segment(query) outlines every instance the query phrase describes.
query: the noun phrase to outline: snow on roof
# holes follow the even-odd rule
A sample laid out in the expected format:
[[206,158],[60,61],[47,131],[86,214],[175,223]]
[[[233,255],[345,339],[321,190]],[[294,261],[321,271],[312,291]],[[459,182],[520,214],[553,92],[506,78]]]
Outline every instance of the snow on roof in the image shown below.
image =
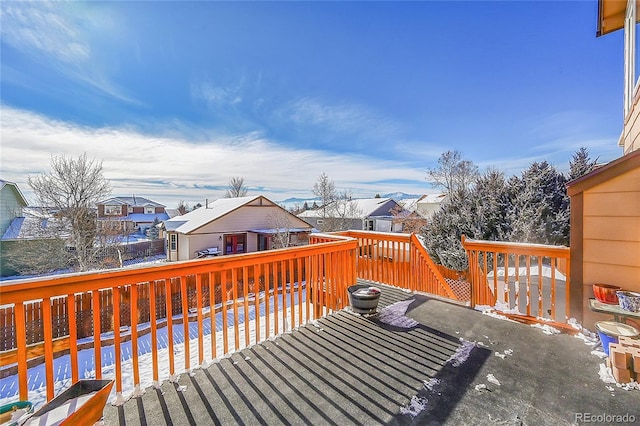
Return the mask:
[[[164,221],[166,229],[182,233],[189,233],[229,213],[234,210],[259,198],[266,198],[262,196],[246,196],[248,197],[226,198],[222,198],[210,203],[206,206],[193,210],[183,215],[174,217]],[[180,226],[175,226],[177,222],[182,222]]]
[[420,198],[420,199],[416,202],[420,204],[423,203],[441,203],[447,195],[443,193],[439,194],[427,194]]
[[99,218],[100,220],[109,221],[121,221],[144,222],[153,222],[156,218],[160,221],[164,221],[170,218],[167,213],[158,213],[150,214],[138,213],[134,213],[126,216],[120,217],[107,217]]
[[[372,216],[377,210],[390,201],[396,203],[392,198],[371,198],[369,199],[353,199],[349,201],[354,205],[354,210],[359,211],[359,218],[362,218]],[[307,210],[299,214],[298,217],[305,217],[309,218],[322,217],[322,207],[319,208]],[[379,214],[375,216],[391,216],[391,212],[385,212],[386,213],[381,215]],[[326,212],[329,216],[331,213],[331,208]]]
[[97,204],[104,205],[127,205],[137,207],[147,206],[162,207],[166,207],[159,203],[155,202],[143,197],[133,196],[131,197],[114,197],[100,202]]
[[[30,240],[51,238],[53,234],[64,237],[66,233],[60,233],[61,224],[59,219],[51,216],[47,217],[31,215],[28,214],[23,217],[14,218],[5,232],[2,236],[2,240]],[[55,230],[51,230],[55,225]]]
[[417,202],[422,198],[405,198],[407,199],[397,200],[397,202],[405,209],[411,211],[415,211],[417,207]]
[[283,233],[287,232],[292,233],[309,232],[311,228],[267,228],[263,229],[252,229],[248,231],[250,232],[262,234],[272,234]]

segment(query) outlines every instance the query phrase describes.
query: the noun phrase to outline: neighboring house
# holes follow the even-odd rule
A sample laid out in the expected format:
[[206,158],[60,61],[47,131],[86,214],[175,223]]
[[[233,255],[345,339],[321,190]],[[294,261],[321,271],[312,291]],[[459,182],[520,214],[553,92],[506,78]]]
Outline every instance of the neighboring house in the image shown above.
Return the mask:
[[640,45],[636,44],[638,14],[636,1],[598,0],[598,37],[623,28],[625,33],[624,64],[624,122],[619,144],[623,149],[623,156],[567,184],[567,190],[571,200],[571,239],[570,244],[571,264],[571,314],[590,329],[596,320],[611,319],[611,315],[596,314],[589,309],[589,298],[593,297],[592,284],[597,283],[614,284],[628,290],[640,292],[640,138],[639,70],[635,69],[636,60],[640,59],[638,49]]
[[23,194],[15,183],[3,180],[0,179],[0,235],[3,235],[14,219],[18,217],[22,216],[22,208],[27,207],[27,202]]
[[397,202],[407,210],[417,214],[424,219],[429,219],[440,207],[446,196],[446,194],[425,194],[418,198],[413,198],[400,200]]
[[250,196],[235,198],[223,198],[187,213],[164,221],[164,233],[167,243],[167,260],[172,261],[193,259],[206,255],[246,253],[270,249],[280,245],[300,245],[306,243],[311,229],[310,225],[263,196]]
[[[1,252],[0,256],[5,260],[9,253],[24,252],[27,257],[28,247],[35,243],[41,244],[43,243],[48,244],[60,237],[65,237],[69,235],[68,228],[60,218],[55,215],[56,211],[50,208],[34,207],[23,207],[20,216],[14,218],[1,236],[0,242]],[[0,262],[0,276],[9,276],[16,275],[18,271],[9,266],[7,262]]]
[[165,212],[165,206],[143,197],[131,196],[133,197],[115,197],[102,201],[97,204],[97,211],[98,219],[103,226],[107,223],[123,234],[136,233],[144,234],[149,227],[151,227],[156,219],[160,222],[169,219],[169,215]]
[[337,201],[331,204],[325,209],[321,207],[304,211],[297,216],[315,228],[321,230],[365,230],[383,232],[402,232],[402,223],[395,222],[396,216],[405,217],[411,213],[391,198],[372,198],[370,199],[355,199],[344,201]]

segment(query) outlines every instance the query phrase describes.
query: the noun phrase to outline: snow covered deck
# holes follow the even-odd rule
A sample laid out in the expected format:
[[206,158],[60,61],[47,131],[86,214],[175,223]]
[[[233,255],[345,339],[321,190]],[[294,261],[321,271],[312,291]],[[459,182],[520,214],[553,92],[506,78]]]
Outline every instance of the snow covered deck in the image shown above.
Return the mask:
[[182,424],[386,424],[569,424],[585,413],[640,416],[637,391],[627,391],[605,382],[599,376],[601,359],[592,353],[591,341],[504,320],[468,308],[385,286],[378,286],[383,289],[379,307],[382,313],[376,318],[367,318],[342,310],[278,337],[234,353],[207,367],[181,375],[175,383],[166,381],[158,388],[148,388],[143,396],[131,399],[122,406],[106,406],[104,413],[105,425]]

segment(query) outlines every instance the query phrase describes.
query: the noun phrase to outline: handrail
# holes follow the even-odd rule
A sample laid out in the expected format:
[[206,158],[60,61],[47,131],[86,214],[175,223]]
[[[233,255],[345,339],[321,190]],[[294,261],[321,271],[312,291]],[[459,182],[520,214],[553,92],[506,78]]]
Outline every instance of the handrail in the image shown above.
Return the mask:
[[[424,246],[419,240],[415,234],[411,234],[411,239],[412,245],[415,249],[416,255],[420,257],[421,262],[426,263],[429,274],[432,274],[436,284],[440,287],[441,291],[446,295],[444,296],[454,300],[459,300],[458,296],[453,291],[451,287],[446,280],[429,255]],[[441,293],[439,292],[435,294]]]
[[[47,400],[54,398],[53,360],[59,350],[69,350],[72,380],[77,381],[79,375],[77,335],[80,325],[77,320],[76,294],[90,294],[91,318],[93,325],[93,349],[95,365],[101,365],[101,349],[104,344],[100,332],[105,318],[112,323],[114,353],[120,353],[124,339],[120,327],[122,318],[130,324],[134,386],[140,387],[140,361],[136,346],[139,325],[149,323],[151,328],[153,378],[158,379],[160,362],[168,363],[170,375],[176,374],[173,333],[174,318],[181,319],[185,336],[189,335],[190,310],[196,311],[197,341],[194,354],[201,365],[207,357],[214,358],[295,327],[345,306],[348,286],[356,283],[354,255],[358,242],[350,238],[334,238],[333,241],[285,249],[170,263],[164,265],[18,280],[2,284],[0,304],[14,306],[16,349],[0,353],[0,367],[5,367],[17,360],[19,399],[28,399],[27,384],[29,361],[36,356],[44,355]],[[44,341],[38,345],[27,345],[26,308],[35,301],[41,301]],[[52,299],[65,298],[68,318],[68,337],[54,340]],[[211,348],[205,348],[203,328],[205,324],[204,308],[221,306],[223,343],[220,349],[215,341],[216,315],[210,315],[205,325],[211,323]],[[162,324],[167,327],[168,343],[167,359],[160,360],[157,346],[158,330]],[[123,388],[122,377],[123,361],[115,356],[116,393],[121,396]],[[191,369],[191,343],[187,338],[184,345],[184,370]],[[255,324],[249,329],[250,312],[265,311],[264,318],[256,315]],[[150,305],[145,318],[141,318],[140,304]],[[102,368],[95,368],[95,377],[102,378]],[[102,293],[110,294],[108,307],[102,297]],[[109,318],[102,315],[106,307],[112,313]],[[244,334],[238,316],[244,316]],[[159,325],[159,315],[167,320]],[[233,318],[233,323],[227,324],[227,317]],[[129,312],[122,311],[129,302]],[[43,351],[35,350],[41,344]],[[159,301],[165,306],[156,307]]]
[[454,300],[460,300],[431,258],[423,245],[415,234],[393,233],[386,233],[370,231],[360,231],[351,230],[338,233],[340,235],[357,238],[359,246],[357,262],[358,278],[380,282],[408,289],[432,294]]
[[469,273],[472,285],[472,306],[484,305],[534,318],[541,318],[565,323],[570,316],[570,251],[569,247],[534,244],[476,240],[468,239],[463,235],[462,244],[467,254],[469,262]]
[[[114,356],[115,391],[120,398],[124,389],[123,372],[132,373],[135,395],[141,385],[141,369],[149,367],[156,383],[165,372],[172,378],[176,373],[246,346],[261,341],[344,307],[347,303],[347,288],[360,278],[455,299],[455,294],[415,235],[364,231],[349,231],[341,233],[311,234],[309,245],[251,253],[175,262],[155,266],[81,273],[18,280],[4,283],[0,295],[0,304],[11,306],[15,329],[15,348],[0,352],[0,368],[16,363],[19,399],[28,399],[27,381],[30,362],[44,358],[47,400],[54,397],[53,361],[63,352],[69,354],[72,383],[81,378],[78,362],[80,350],[91,346],[95,365],[101,365],[102,351],[107,345],[119,354],[124,344],[132,344],[132,359],[126,363],[118,356]],[[36,309],[44,324],[41,343],[28,344],[27,314],[31,315]],[[150,333],[151,359],[142,366],[136,346],[139,337]],[[198,335],[197,339],[184,341],[184,365],[180,365],[176,353],[174,330],[178,333]],[[53,325],[60,308],[66,316],[62,330]],[[160,332],[166,333],[167,350],[161,354],[158,346]],[[99,380],[105,373],[98,367],[93,373]],[[210,329],[210,345],[205,339],[205,325]],[[250,327],[248,317],[258,312]],[[90,334],[81,334],[80,328]],[[121,326],[130,327],[124,332]]]

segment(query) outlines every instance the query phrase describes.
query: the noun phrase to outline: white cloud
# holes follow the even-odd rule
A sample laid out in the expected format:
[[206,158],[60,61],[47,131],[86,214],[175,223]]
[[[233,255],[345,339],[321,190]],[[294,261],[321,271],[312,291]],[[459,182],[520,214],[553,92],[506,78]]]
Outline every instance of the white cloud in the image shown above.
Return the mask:
[[2,18],[2,38],[4,42],[19,50],[42,54],[66,62],[72,63],[83,62],[89,59],[91,52],[90,46],[82,36],[77,18],[71,12],[70,4],[45,2],[4,2],[1,8]]
[[[111,15],[111,11],[105,7],[76,2],[22,1],[0,2],[2,44],[14,48],[26,57],[52,72],[60,73],[101,93],[127,102],[139,104],[114,83],[106,69],[98,65],[101,61],[96,59],[101,50],[105,51],[104,46],[97,47],[97,43],[112,41],[117,44],[120,31]],[[109,64],[111,73],[118,66],[110,59]],[[32,80],[31,85],[40,83]],[[3,76],[4,81],[8,81],[7,76]],[[15,83],[25,85],[20,80]]]
[[[193,203],[221,197],[231,176],[242,176],[249,186],[268,188],[262,192],[276,201],[292,196],[310,197],[313,184],[322,172],[326,172],[339,188],[348,188],[357,196],[366,196],[395,191],[422,192],[411,185],[373,184],[367,182],[400,179],[424,183],[427,190],[424,170],[412,168],[401,162],[385,161],[363,156],[337,154],[308,149],[300,150],[289,148],[267,139],[257,132],[238,135],[212,136],[207,140],[194,143],[177,136],[166,137],[146,135],[136,131],[114,128],[91,128],[54,120],[3,105],[0,124],[2,131],[2,179],[16,182],[28,194],[27,175],[48,172],[51,155],[77,156],[87,151],[88,157],[103,161],[104,175],[113,182],[114,195],[135,194],[146,196],[173,207],[180,199]],[[259,192],[251,189],[250,194]]]
[[397,135],[401,129],[399,125],[392,120],[384,117],[367,107],[361,105],[345,103],[334,105],[326,104],[315,98],[302,98],[290,103],[275,113],[280,117],[301,126],[311,126],[324,129],[344,135],[356,135],[363,140],[374,136],[377,141],[393,135]]

